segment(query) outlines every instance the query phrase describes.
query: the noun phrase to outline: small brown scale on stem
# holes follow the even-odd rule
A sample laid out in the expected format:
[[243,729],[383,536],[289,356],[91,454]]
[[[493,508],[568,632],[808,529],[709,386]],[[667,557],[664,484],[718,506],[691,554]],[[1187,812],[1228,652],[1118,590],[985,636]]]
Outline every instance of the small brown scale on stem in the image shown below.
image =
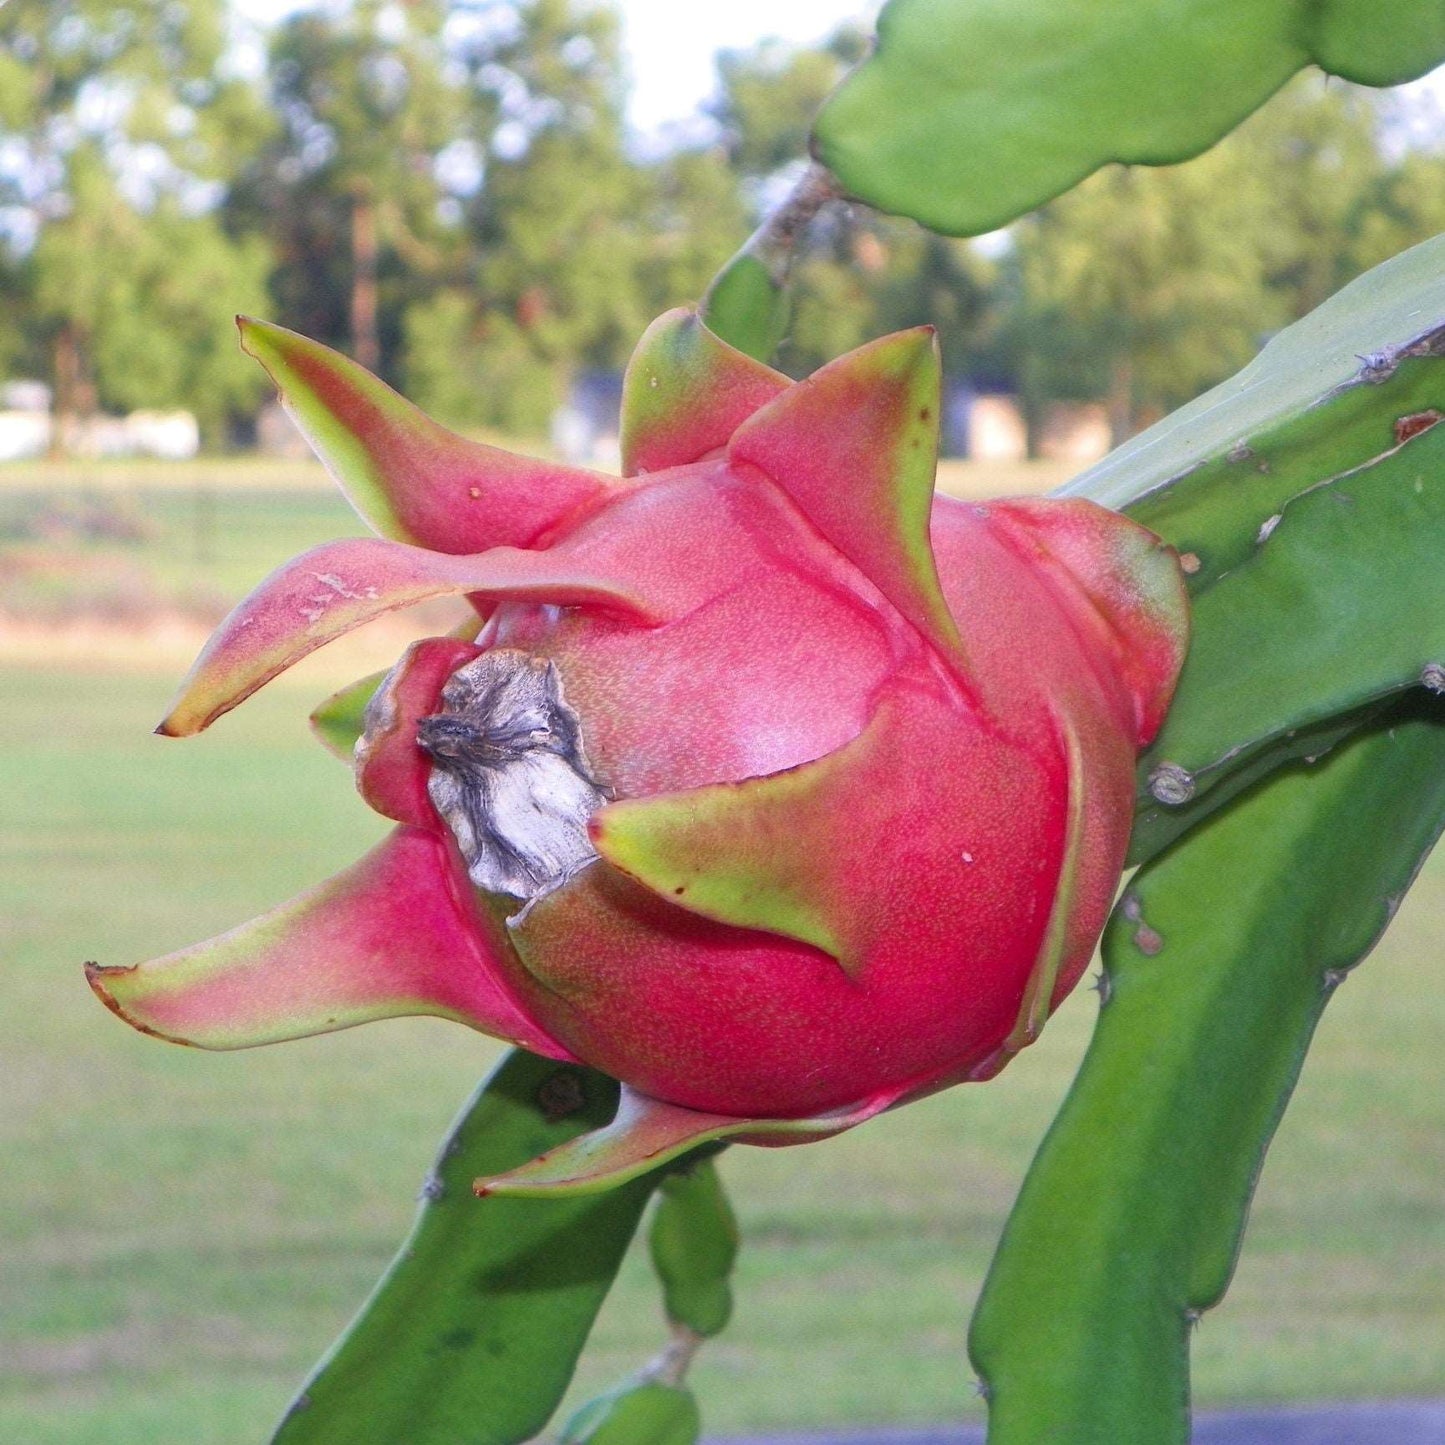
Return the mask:
[[1433,408],[1397,418],[1394,424],[1394,438],[1397,445],[1401,445],[1428,430],[1442,420],[1442,412]]

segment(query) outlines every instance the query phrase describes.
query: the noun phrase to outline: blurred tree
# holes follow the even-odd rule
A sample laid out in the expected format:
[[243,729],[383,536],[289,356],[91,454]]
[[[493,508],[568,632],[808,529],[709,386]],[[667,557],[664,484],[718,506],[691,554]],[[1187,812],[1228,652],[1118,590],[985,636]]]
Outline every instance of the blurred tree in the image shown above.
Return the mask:
[[406,324],[407,388],[457,424],[480,425],[533,434],[544,431],[574,366],[613,364],[643,320],[637,277],[637,223],[645,195],[642,177],[623,151],[623,92],[615,11],[574,5],[569,0],[535,0],[526,4],[461,6],[454,53],[468,73],[471,110],[468,132],[482,149],[484,181],[465,209],[474,259],[461,282],[412,310]]
[[565,0],[533,0],[527,4],[459,6],[452,31],[453,53],[470,75],[472,112],[466,132],[484,158],[484,180],[465,209],[476,260],[470,273],[410,309],[406,325],[406,380],[409,391],[455,424],[494,427],[521,433],[543,432],[577,368],[621,369],[642,329],[661,308],[695,299],[746,231],[745,212],[723,154],[717,150],[681,150],[646,163],[630,156],[626,143],[618,19],[613,9]]
[[263,240],[256,236],[234,239],[226,235],[214,214],[188,218],[169,199],[157,207],[141,229],[130,265],[114,274],[105,324],[96,330],[96,371],[102,404],[120,410],[154,408],[170,399],[197,415],[205,445],[214,450],[226,445],[231,421],[253,410],[270,389],[258,367],[240,351],[231,322],[236,313],[262,314],[267,309],[270,254]]
[[[256,270],[255,251],[236,250],[207,214],[239,159],[264,130],[265,119],[251,89],[222,65],[226,36],[224,0],[181,0],[167,5],[125,0],[14,0],[0,8],[0,201],[6,249],[20,279],[14,298],[33,341],[45,347],[54,391],[59,445],[128,362],[101,363],[101,352],[121,359],[127,351],[101,332],[122,322],[111,293],[134,282],[150,219],[165,211],[170,239],[185,250],[204,234],[213,264],[227,279],[239,275],[245,295]],[[201,396],[194,373],[178,367],[170,390],[149,397],[151,405],[189,405]],[[169,334],[159,326],[147,344],[158,353],[171,344]]]
[[1445,136],[1436,134],[1433,145],[1404,146],[1390,133],[1390,96],[1310,75],[1294,82],[1226,143],[1241,162],[1267,174],[1276,224],[1263,239],[1267,283],[1281,299],[1285,320],[1299,318],[1359,274],[1404,249],[1445,230]]
[[721,50],[716,59],[720,94],[708,109],[724,130],[733,163],[745,177],[765,177],[807,156],[813,117],[847,69],[861,59],[868,46],[867,33],[855,23],[841,27],[818,47],[802,48],[772,37],[750,47]]
[[642,224],[641,282],[645,311],[653,316],[673,306],[695,304],[747,234],[753,221],[726,151],[718,144],[669,152],[648,166],[648,212]]
[[1006,374],[999,345],[1001,319],[998,268],[972,242],[934,235],[911,222],[846,210],[818,222],[818,247],[803,260],[798,272],[800,296],[785,352],[788,368],[800,375],[877,335],[917,325],[933,325],[937,330],[946,373],[995,381]]
[[34,343],[32,319],[25,304],[25,277],[23,269],[17,258],[4,247],[0,247],[0,297],[6,298],[7,304],[0,307],[0,377],[33,374],[43,369],[44,361]]
[[1114,167],[1099,173],[1013,228],[1020,288],[1010,320],[1033,359],[1032,385],[1050,395],[1067,395],[1081,384],[1098,394],[1101,381],[1116,443],[1134,432],[1142,420],[1218,381],[1250,356],[1279,313],[1266,287],[1262,242],[1270,217],[1269,197],[1257,178],[1241,172],[1222,146],[1185,165],[1158,169]]
[[1278,303],[1278,324],[1293,320],[1314,309],[1362,268],[1353,263],[1350,252],[1376,188],[1392,170],[1382,155],[1379,108],[1375,93],[1309,73],[1296,79],[1219,147],[1223,157],[1247,183],[1268,188],[1269,222],[1256,232],[1266,284]]
[[1371,92],[1308,75],[1300,77],[1216,148],[1179,167],[1103,171],[1012,228],[1013,252],[1004,262],[1010,296],[1003,338],[1027,409],[1036,415],[1049,396],[1106,396],[1116,441],[1230,373],[1277,328],[1307,313],[1356,275],[1398,251],[1445,228],[1445,158],[1416,150],[1392,160],[1386,153],[1379,102]]
[[[881,329],[886,331],[930,323],[938,328],[945,370],[956,373],[998,371],[996,344],[1000,319],[998,266],[970,241],[951,238],[895,223],[898,236],[880,287],[878,301]],[[866,255],[859,258],[867,266]]]
[[[592,205],[579,228],[587,245],[563,265],[564,237],[541,271],[506,262],[505,242],[478,256],[475,284],[448,286],[406,312],[406,387],[422,404],[453,425],[492,428],[518,435],[541,435],[579,365],[614,371],[623,367],[641,326],[668,307],[695,302],[747,231],[746,210],[722,152],[709,149],[674,152],[649,165],[632,167],[626,189],[590,191],[582,200]],[[540,247],[547,245],[548,214],[529,187],[517,185],[527,205],[508,218],[507,232],[519,226]],[[602,276],[589,258],[610,251],[608,271]],[[613,214],[606,200],[628,202],[626,214]]]
[[174,197],[162,196],[147,214],[126,205],[109,170],[92,151],[77,151],[70,167],[72,208],[64,223],[45,227],[31,258],[34,309],[40,317],[85,339],[84,350],[58,347],[58,364],[78,368],[57,377],[71,401],[70,409],[56,408],[60,446],[68,446],[74,420],[101,405],[119,410],[183,407],[195,413],[211,446],[222,442],[231,414],[247,410],[265,392],[263,378],[236,345],[230,321],[236,310],[263,309],[269,255],[260,239],[237,241],[225,235],[214,214],[188,215]]
[[1342,283],[1407,248],[1445,231],[1445,138],[1432,150],[1419,149],[1406,152],[1386,172],[1369,177],[1357,201],[1342,259]]
[[[268,84],[280,125],[277,135],[239,183],[229,209],[234,224],[274,235],[279,257],[273,287],[280,310],[299,328],[344,348],[369,369],[382,370],[384,330],[396,331],[404,304],[455,259],[456,228],[447,224],[443,158],[460,128],[463,106],[460,77],[449,71],[444,44],[445,5],[440,0],[357,0],[313,8],[288,17],[271,37]],[[396,282],[389,309],[384,294],[388,275]]]

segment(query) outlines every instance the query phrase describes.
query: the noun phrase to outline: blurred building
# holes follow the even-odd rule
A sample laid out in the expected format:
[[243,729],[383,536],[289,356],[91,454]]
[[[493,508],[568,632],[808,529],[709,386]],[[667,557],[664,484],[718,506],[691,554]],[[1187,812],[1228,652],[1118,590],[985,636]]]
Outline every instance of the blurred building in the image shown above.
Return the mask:
[[[71,420],[66,426],[65,444],[67,453],[87,458],[120,457],[146,457],[180,461],[196,456],[201,443],[197,419],[190,412],[141,410],[122,416],[101,414]],[[51,412],[51,389],[42,382],[25,380],[0,384],[0,461],[24,460],[45,455],[51,449],[57,423]]]
[[[1028,422],[1018,396],[1006,390],[981,387],[965,379],[949,378],[945,382],[941,447],[942,455],[973,461],[1022,461],[1029,456]],[[1106,407],[1099,403],[1051,402],[1044,407],[1035,438],[1035,450],[1040,459],[1086,465],[1101,458],[1110,448],[1110,430]]]
[[9,382],[0,387],[0,461],[21,460],[42,455],[49,449],[52,433],[50,413],[51,389],[43,382],[22,380]]
[[550,431],[552,443],[561,457],[570,462],[611,470],[620,469],[620,414],[623,378],[620,372],[589,370],[580,372],[573,379],[564,402],[553,414]]

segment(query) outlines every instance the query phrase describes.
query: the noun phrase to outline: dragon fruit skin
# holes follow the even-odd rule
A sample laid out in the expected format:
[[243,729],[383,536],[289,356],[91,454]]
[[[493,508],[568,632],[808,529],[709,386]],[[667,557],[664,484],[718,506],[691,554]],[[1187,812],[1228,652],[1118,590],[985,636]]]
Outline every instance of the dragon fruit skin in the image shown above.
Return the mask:
[[[1030,1041],[1085,968],[1117,887],[1131,822],[1135,756],[1160,725],[1187,645],[1187,609],[1174,554],[1132,522],[1084,501],[1013,500],[971,505],[932,496],[941,376],[930,330],[886,336],[796,384],[722,344],[689,312],[671,312],[644,336],[624,384],[624,480],[515,457],[448,434],[352,363],[281,328],[243,322],[244,343],[269,369],[291,411],[380,538],[329,543],[279,569],[233,612],[200,656],[160,732],[195,733],[308,651],[382,612],[436,595],[468,595],[483,620],[474,636],[427,639],[412,646],[371,702],[355,762],[362,795],[399,828],[348,873],[233,933],[141,966],[89,969],[105,1003],[142,1030],[205,1047],[238,1047],[405,1013],[440,1013],[554,1058],[584,1061],[624,1081],[618,1123],[512,1182],[518,1190],[598,1184],[713,1136],[784,1143],[832,1133],[912,1096],[994,1072]],[[451,733],[481,741],[477,770],[442,756]],[[480,890],[471,879],[516,877],[505,893]],[[548,812],[571,786],[567,829]]]

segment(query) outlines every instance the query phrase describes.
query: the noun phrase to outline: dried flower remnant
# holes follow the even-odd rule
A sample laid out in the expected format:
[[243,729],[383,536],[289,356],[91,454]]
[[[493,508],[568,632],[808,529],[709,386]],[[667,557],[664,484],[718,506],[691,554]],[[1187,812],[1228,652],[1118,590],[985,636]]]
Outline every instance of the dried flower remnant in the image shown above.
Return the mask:
[[587,771],[577,719],[564,702],[555,665],[505,648],[483,654],[454,673],[442,690],[442,712],[419,721],[416,740],[435,762],[427,788],[432,801],[460,846],[472,883],[487,891],[531,901],[558,887],[598,856],[588,837],[588,822],[605,800]]

